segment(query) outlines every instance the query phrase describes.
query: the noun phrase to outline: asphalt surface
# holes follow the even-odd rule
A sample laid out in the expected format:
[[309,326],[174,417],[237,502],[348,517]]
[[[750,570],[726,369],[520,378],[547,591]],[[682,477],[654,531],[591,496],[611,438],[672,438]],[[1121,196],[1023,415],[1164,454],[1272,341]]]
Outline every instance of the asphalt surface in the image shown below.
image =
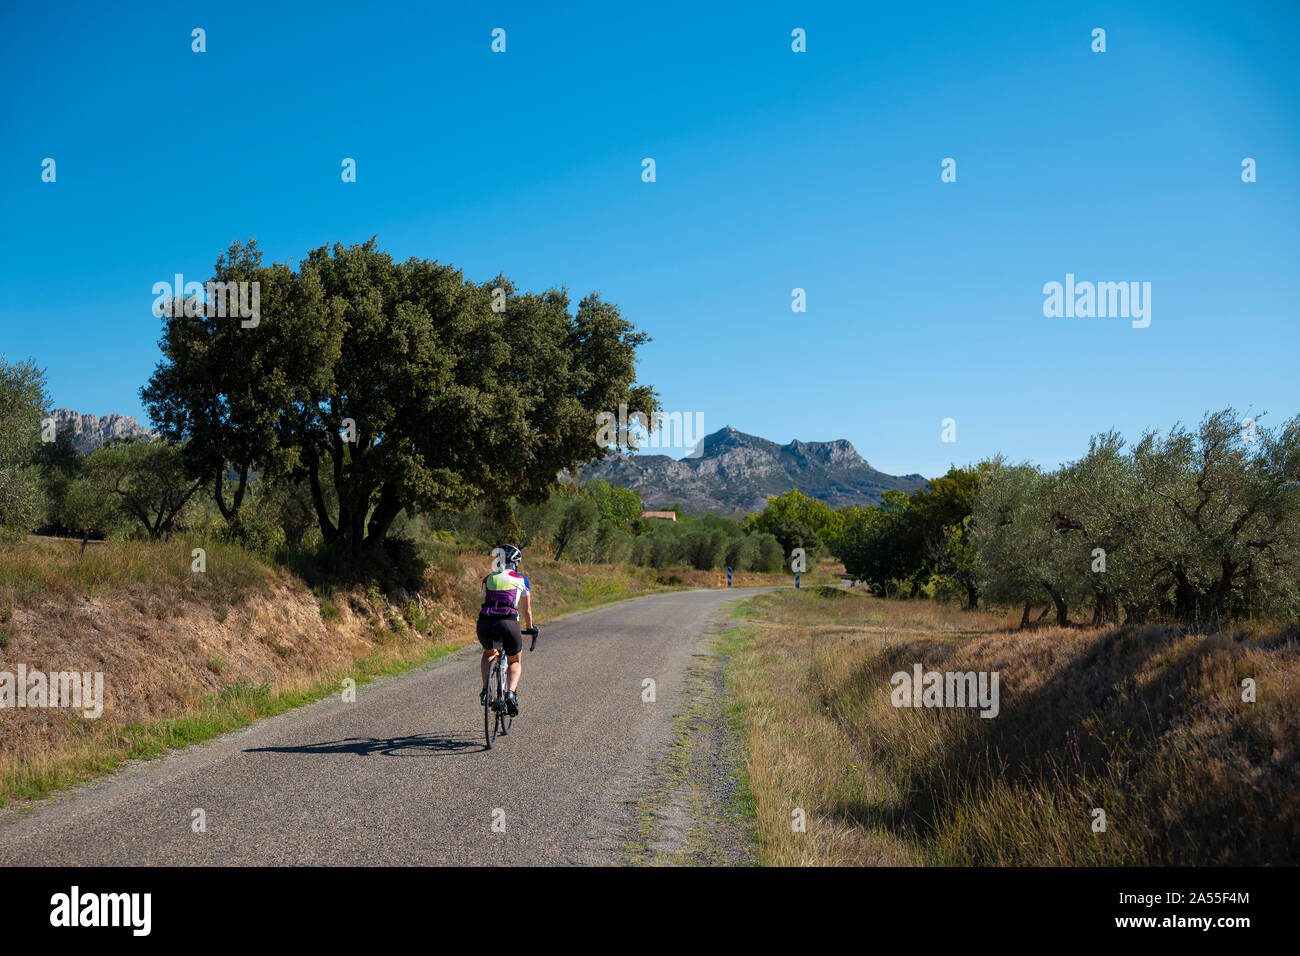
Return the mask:
[[[332,697],[155,761],[140,762],[119,774],[43,803],[31,815],[0,825],[0,865],[392,865],[607,864],[622,861],[633,804],[650,785],[652,757],[672,740],[672,717],[689,702],[681,700],[684,672],[725,603],[764,589],[736,589],[655,595],[572,616],[542,628],[536,653],[524,652],[519,715],[510,734],[485,750],[476,647],[393,679],[358,687],[355,704]],[[655,680],[655,703],[642,702],[644,679]],[[196,808],[206,815],[206,833],[191,829]]]

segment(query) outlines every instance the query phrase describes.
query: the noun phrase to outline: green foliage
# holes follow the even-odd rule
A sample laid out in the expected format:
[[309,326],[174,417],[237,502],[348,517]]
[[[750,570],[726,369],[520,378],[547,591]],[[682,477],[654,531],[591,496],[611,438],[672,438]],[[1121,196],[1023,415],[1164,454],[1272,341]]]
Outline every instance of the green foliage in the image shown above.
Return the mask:
[[225,534],[227,539],[254,553],[266,556],[276,556],[286,545],[285,533],[273,509],[269,507],[242,508],[228,523]]
[[92,537],[104,537],[123,528],[125,523],[117,501],[107,490],[85,474],[87,457],[78,453],[72,443],[70,431],[59,431],[54,442],[43,442],[37,451],[36,462],[40,472],[45,504],[43,532],[70,533],[82,537],[83,545]]
[[749,515],[744,519],[743,528],[747,533],[765,533],[774,535],[788,556],[794,548],[804,548],[809,567],[814,566],[819,557],[826,551],[828,542],[839,542],[842,533],[843,517],[834,512],[824,503],[801,493],[795,488],[769,499],[763,511]]
[[675,523],[661,522],[656,522],[649,533],[638,537],[633,559],[636,563],[660,569],[681,563],[682,559],[680,539],[683,529]]
[[[338,354],[340,329],[333,323],[312,324],[311,319],[321,309],[319,289],[309,281],[300,284],[291,270],[282,264],[264,265],[255,239],[244,245],[236,240],[217,260],[212,281],[222,283],[258,283],[260,313],[255,324],[223,308],[186,307],[179,299],[166,319],[160,347],[164,357],[140,396],[163,438],[182,445],[187,474],[207,486],[222,515],[236,524],[254,465],[265,475],[284,472],[298,463],[300,450],[288,441],[281,426],[282,410],[312,399],[326,357]],[[238,476],[231,500],[225,498],[228,468]]]
[[795,549],[800,548],[804,550],[806,562],[810,566],[815,565],[823,546],[822,541],[811,527],[800,521],[788,519],[781,521],[772,531],[787,556],[792,555]]
[[552,540],[555,547],[555,559],[560,560],[568,546],[594,529],[600,519],[600,511],[597,505],[586,496],[578,496],[561,502],[559,517]]
[[597,478],[590,481],[582,486],[582,491],[594,501],[599,509],[602,519],[618,529],[625,531],[630,530],[639,519],[643,508],[641,496],[635,490],[609,485],[605,480]]
[[[316,523],[316,515],[311,493],[306,478],[283,474],[263,475],[252,489],[254,506],[270,515],[278,526],[286,547],[296,550],[308,550],[318,545],[322,539]],[[336,505],[330,484],[321,487],[322,499],[331,511]]]
[[946,475],[927,482],[926,486],[913,494],[909,514],[920,549],[920,573],[941,576],[945,588],[949,581],[965,593],[967,609],[976,609],[979,593],[975,565],[975,550],[970,539],[972,508],[984,466],[970,468],[952,467]]
[[95,480],[82,476],[73,479],[62,487],[62,492],[57,500],[57,510],[51,510],[52,520],[62,527],[82,537],[83,542],[93,536],[105,537],[124,527],[126,523],[118,502]]
[[696,522],[680,535],[680,553],[686,563],[699,570],[711,570],[722,565],[727,554],[728,538],[724,531],[715,527],[710,527],[701,522]]
[[751,536],[755,543],[757,553],[750,570],[765,573],[771,573],[784,569],[784,556],[780,543],[773,534],[759,533]]
[[846,512],[839,536],[839,555],[849,574],[881,593],[896,593],[905,582],[910,592],[917,591],[919,578],[923,572],[923,553],[918,526],[911,512],[914,496],[890,489],[883,494],[881,506]]
[[723,559],[726,567],[730,567],[734,570],[752,570],[759,556],[758,535],[744,535],[730,538],[727,542]]
[[49,405],[46,389],[45,373],[31,361],[9,363],[0,355],[0,536],[16,537],[31,531],[40,523],[45,507],[42,491],[40,470],[35,461],[40,442],[42,420]]
[[784,523],[790,526],[803,525],[820,541],[835,538],[838,522],[829,506],[794,489],[770,498],[762,511],[746,517],[743,523],[744,531],[751,533],[778,533],[778,528]]
[[[534,504],[512,503],[512,512],[523,530],[517,541],[525,549],[547,546],[554,556],[581,562],[627,562],[660,569],[688,565],[703,571],[730,567],[737,571],[777,572],[783,568],[783,551],[775,535],[763,533],[746,534],[738,520],[712,515],[678,521],[640,520],[640,497],[622,489],[563,482],[546,502]],[[497,542],[485,502],[460,514],[438,516],[435,533],[450,533],[487,549]],[[622,500],[623,508],[613,511],[600,505]]]

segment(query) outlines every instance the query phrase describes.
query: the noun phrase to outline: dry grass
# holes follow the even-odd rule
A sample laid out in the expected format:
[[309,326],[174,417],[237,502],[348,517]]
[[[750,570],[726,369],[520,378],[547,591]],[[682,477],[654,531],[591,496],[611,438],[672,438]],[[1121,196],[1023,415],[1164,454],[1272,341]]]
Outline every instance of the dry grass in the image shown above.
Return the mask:
[[[239,599],[245,589],[263,587],[274,575],[264,562],[234,545],[214,541],[194,542],[179,537],[169,542],[117,540],[88,542],[83,554],[78,540],[32,536],[21,542],[0,540],[0,598],[23,602],[44,598],[61,598],[160,585],[190,584],[207,590],[228,602]],[[193,548],[205,548],[207,570],[202,576],[192,573]]]
[[463,645],[468,630],[459,616],[419,596],[402,609],[362,589],[319,596],[286,570],[271,568],[233,546],[207,543],[207,571],[192,572],[189,542],[111,542],[89,547],[82,557],[76,542],[35,541],[0,549],[0,603],[10,614],[11,636],[0,647],[0,671],[15,673],[19,664],[44,672],[69,671],[103,673],[104,715],[95,720],[57,708],[0,710],[0,804],[41,795],[118,766],[126,759],[159,753],[337,690],[346,675],[361,681]]
[[[1165,865],[1294,863],[1300,835],[1300,647],[1295,632],[1188,635],[1170,628],[1010,630],[1016,615],[968,613],[931,602],[883,601],[856,594],[833,597],[783,592],[745,602],[746,622],[726,638],[737,718],[750,746],[748,770],[764,863],[785,864]],[[973,709],[909,709],[890,705],[890,676],[920,663],[927,670],[1000,672],[1000,714],[985,720]],[[807,814],[807,833],[795,833],[790,825],[795,807]],[[1257,703],[1241,701],[1244,678],[1257,681]],[[1094,808],[1106,811],[1106,833],[1092,832]]]
[[[206,572],[191,570],[194,542],[178,538],[171,542],[114,541],[90,543],[83,554],[77,541],[35,538],[0,544],[0,672],[16,673],[19,664],[41,671],[103,672],[105,715],[95,720],[55,708],[0,710],[0,804],[39,796],[119,766],[129,758],[155,755],[337,691],[344,676],[363,680],[409,667],[473,642],[480,581],[490,557],[435,541],[424,548],[428,565],[421,593],[391,600],[370,587],[311,590],[299,577],[228,544],[205,542]],[[536,619],[543,625],[556,615],[667,589],[725,586],[725,573],[532,560],[524,570],[534,581]],[[740,575],[735,583],[782,583],[782,576]]]

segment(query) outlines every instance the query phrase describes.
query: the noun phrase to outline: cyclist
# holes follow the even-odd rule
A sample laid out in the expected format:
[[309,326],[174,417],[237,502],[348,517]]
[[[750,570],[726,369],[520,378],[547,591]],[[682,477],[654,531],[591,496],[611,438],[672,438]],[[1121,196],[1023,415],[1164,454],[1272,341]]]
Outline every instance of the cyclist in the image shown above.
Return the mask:
[[482,604],[476,626],[477,637],[484,649],[481,659],[482,690],[479,704],[486,705],[488,698],[488,680],[490,668],[490,654],[494,641],[500,641],[507,656],[508,668],[506,700],[508,713],[513,717],[519,713],[516,691],[520,679],[521,667],[522,637],[518,618],[522,614],[527,630],[533,627],[529,579],[517,572],[523,553],[514,545],[503,545],[494,551],[494,567],[499,559],[501,570],[495,570],[484,578],[482,584]]

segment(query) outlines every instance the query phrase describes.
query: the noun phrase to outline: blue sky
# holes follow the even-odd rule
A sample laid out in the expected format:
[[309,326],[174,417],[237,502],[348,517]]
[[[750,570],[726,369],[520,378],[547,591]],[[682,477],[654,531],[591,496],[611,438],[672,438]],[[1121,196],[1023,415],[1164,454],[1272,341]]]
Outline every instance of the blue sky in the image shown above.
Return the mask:
[[[263,3],[8,6],[0,15],[0,216],[0,351],[46,366],[55,407],[143,415],[137,394],[159,358],[151,285],[178,272],[201,281],[231,240],[256,236],[270,260],[294,261],[319,244],[377,238],[391,254],[451,261],[479,281],[503,271],[526,289],[565,285],[575,300],[596,289],[655,339],[644,349],[640,377],[658,387],[666,410],[703,412],[706,432],[728,425],[778,441],[848,438],[878,469],[932,475],[997,452],[1049,465],[1081,455],[1089,435],[1113,426],[1130,436],[1231,404],[1275,422],[1300,412],[1300,70],[1297,4],[855,4],[633,5]],[[1135,330],[1125,318],[1044,318],[1042,285],[1070,273],[1080,280],[1151,282],[1151,327]],[[191,53],[191,28],[207,30],[207,53]],[[357,159],[357,183],[340,181],[342,158]],[[1257,160],[1258,182],[1241,182],[1242,158]],[[791,312],[792,288],[807,290],[807,313]],[[42,158],[57,160],[57,182],[41,183]],[[957,160],[957,182],[939,181],[944,157]],[[790,51],[793,28],[807,30],[807,53]],[[490,52],[494,27],[506,29],[507,53]],[[1106,29],[1107,53],[1090,51],[1093,28]],[[641,182],[642,158],[656,159],[657,182]],[[942,419],[956,420],[956,443],[941,441]]]

